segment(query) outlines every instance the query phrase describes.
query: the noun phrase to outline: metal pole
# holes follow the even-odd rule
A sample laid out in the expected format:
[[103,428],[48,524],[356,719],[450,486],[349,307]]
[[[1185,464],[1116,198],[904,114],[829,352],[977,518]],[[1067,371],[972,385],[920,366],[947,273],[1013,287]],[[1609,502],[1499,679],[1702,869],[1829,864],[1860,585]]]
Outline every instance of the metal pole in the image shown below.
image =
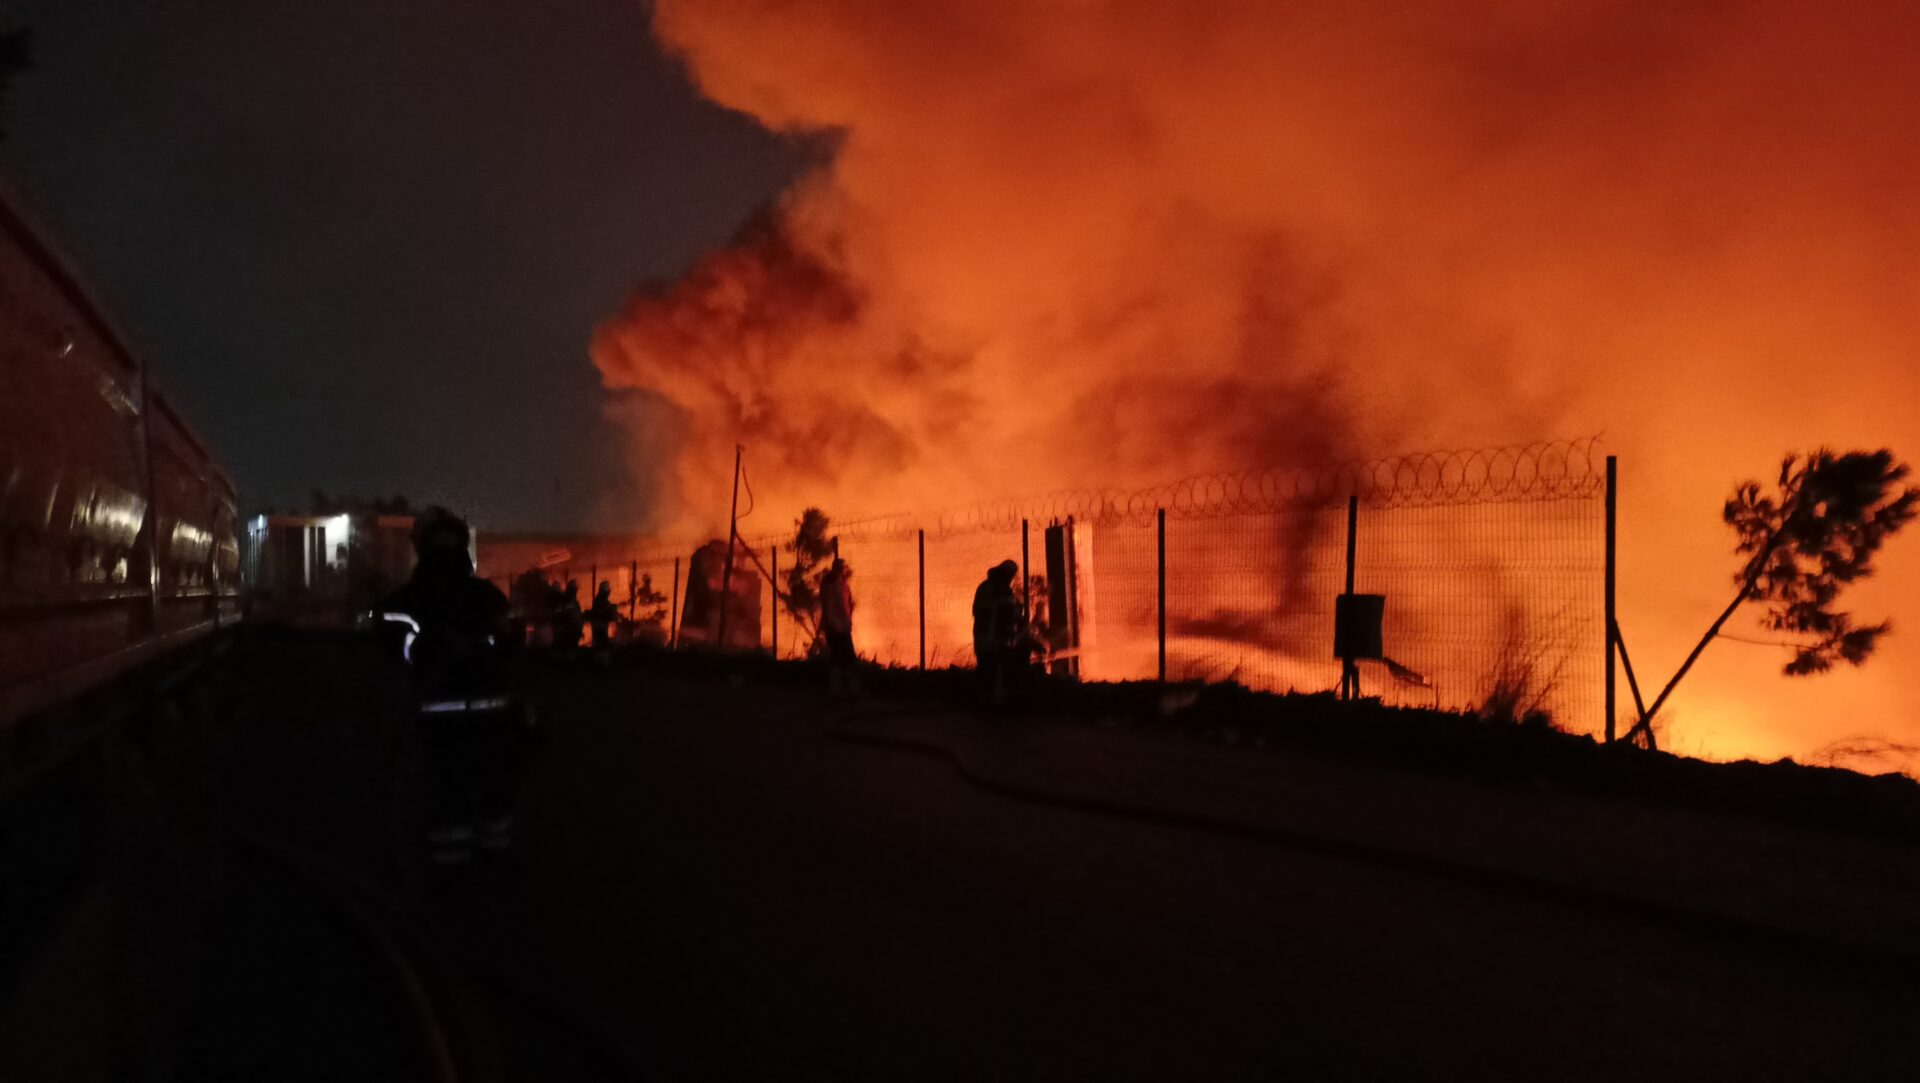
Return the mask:
[[1645,705],[1622,633],[1616,626],[1613,630],[1619,653],[1619,659],[1627,677],[1628,682],[1639,716],[1644,718],[1646,713]]
[[1166,597],[1166,517],[1164,508],[1157,511],[1158,645],[1158,680],[1163,683],[1167,680]]
[[726,553],[723,569],[722,596],[719,600],[720,608],[716,649],[725,650],[728,618],[731,603],[731,582],[734,560],[734,552],[737,524],[737,504],[743,445],[736,445],[736,456]]
[[927,668],[927,533],[924,529],[920,534],[920,668]]
[[1068,673],[1077,680],[1083,670],[1079,653],[1082,637],[1081,614],[1078,602],[1078,581],[1076,519],[1070,515],[1066,519],[1062,550],[1065,571],[1066,627],[1070,646],[1074,652],[1068,660]]
[[679,603],[680,559],[677,555],[674,559],[669,618],[669,649],[677,649],[677,637],[679,618]]
[[1616,547],[1617,537],[1617,457],[1609,455],[1606,460],[1604,581],[1605,643],[1604,720],[1606,743],[1612,743],[1616,738],[1616,659],[1617,626],[1616,595],[1617,565]]
[[779,602],[778,579],[778,542],[770,545],[770,570],[769,574],[771,603],[770,608],[770,638],[773,658],[777,661],[779,657],[778,644],[778,614]]
[[1356,494],[1349,497],[1345,559],[1345,593],[1351,595],[1355,593],[1355,569],[1357,534],[1357,515],[1358,499]]
[[[1350,597],[1355,593],[1355,562],[1356,555],[1358,494],[1354,494],[1349,497],[1348,507],[1345,564],[1345,594]],[[1353,699],[1358,697],[1359,686],[1356,662],[1351,656],[1342,655],[1342,698]]]
[[1029,559],[1029,521],[1023,518],[1021,530],[1021,550],[1023,623],[1030,626],[1031,622]]

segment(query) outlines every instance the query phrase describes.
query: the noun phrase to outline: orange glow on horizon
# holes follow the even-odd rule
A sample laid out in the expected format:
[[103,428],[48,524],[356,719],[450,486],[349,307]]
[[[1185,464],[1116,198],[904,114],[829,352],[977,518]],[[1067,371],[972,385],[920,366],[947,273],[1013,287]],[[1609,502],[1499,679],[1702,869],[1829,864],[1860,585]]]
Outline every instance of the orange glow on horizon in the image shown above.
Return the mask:
[[[763,524],[815,503],[842,517],[1075,487],[1138,486],[1196,473],[1604,431],[1623,463],[1621,609],[1625,635],[1650,696],[1731,594],[1735,563],[1718,508],[1737,480],[1770,477],[1782,452],[1825,444],[1920,453],[1920,80],[1909,57],[1920,14],[1912,5],[1549,3],[1491,0],[1466,8],[1354,3],[996,0],[982,4],[658,0],[655,30],[708,96],[777,130],[833,140],[834,154],[764,221],[670,286],[643,292],[596,334],[592,354],[608,386],[658,394],[634,420],[634,453],[665,468],[647,527],[673,533],[722,525],[733,443],[746,442]],[[1711,757],[1801,758],[1855,735],[1915,744],[1920,712],[1920,546],[1897,538],[1851,604],[1897,627],[1866,668],[1789,682],[1777,650],[1729,642],[1714,645],[1673,702],[1672,748]]]

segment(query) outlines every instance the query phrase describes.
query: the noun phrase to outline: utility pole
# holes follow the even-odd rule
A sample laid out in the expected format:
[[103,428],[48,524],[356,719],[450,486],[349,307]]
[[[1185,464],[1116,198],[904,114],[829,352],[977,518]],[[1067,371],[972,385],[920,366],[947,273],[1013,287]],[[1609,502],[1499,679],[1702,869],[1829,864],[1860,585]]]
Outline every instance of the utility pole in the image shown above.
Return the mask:
[[673,565],[670,608],[669,613],[669,627],[668,644],[670,649],[677,649],[680,614],[680,558],[675,555]]
[[744,446],[737,444],[733,478],[732,499],[730,510],[726,555],[723,569],[722,596],[720,600],[720,611],[716,649],[725,650],[728,619],[731,600],[731,583],[734,561],[734,553],[737,524],[737,504]]
[[1030,573],[1029,565],[1030,553],[1029,540],[1030,536],[1029,525],[1031,521],[1023,518],[1021,525],[1021,564],[1022,586],[1022,621],[1030,631],[1032,616],[1031,612]]

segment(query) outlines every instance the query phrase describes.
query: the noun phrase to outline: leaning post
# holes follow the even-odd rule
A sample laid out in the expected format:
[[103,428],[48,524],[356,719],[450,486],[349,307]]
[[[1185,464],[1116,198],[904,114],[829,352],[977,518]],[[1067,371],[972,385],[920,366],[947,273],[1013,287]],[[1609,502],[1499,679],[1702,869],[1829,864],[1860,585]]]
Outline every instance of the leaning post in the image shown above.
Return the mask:
[[679,606],[680,558],[675,556],[673,566],[673,576],[669,618],[670,622],[669,633],[669,649],[677,649],[677,638],[679,615]]

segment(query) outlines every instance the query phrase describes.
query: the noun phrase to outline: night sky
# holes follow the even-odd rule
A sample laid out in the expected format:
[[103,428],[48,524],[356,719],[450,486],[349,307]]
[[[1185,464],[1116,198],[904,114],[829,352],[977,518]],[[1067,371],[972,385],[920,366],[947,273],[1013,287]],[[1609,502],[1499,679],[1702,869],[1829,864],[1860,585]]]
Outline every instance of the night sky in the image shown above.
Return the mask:
[[303,505],[311,488],[447,502],[491,529],[624,526],[620,494],[631,490],[586,345],[593,328],[642,280],[675,275],[786,186],[804,165],[807,149],[700,99],[649,35],[647,5],[631,0],[0,0],[0,25],[33,27],[36,64],[14,87],[0,157],[6,172],[234,475],[248,508]]

